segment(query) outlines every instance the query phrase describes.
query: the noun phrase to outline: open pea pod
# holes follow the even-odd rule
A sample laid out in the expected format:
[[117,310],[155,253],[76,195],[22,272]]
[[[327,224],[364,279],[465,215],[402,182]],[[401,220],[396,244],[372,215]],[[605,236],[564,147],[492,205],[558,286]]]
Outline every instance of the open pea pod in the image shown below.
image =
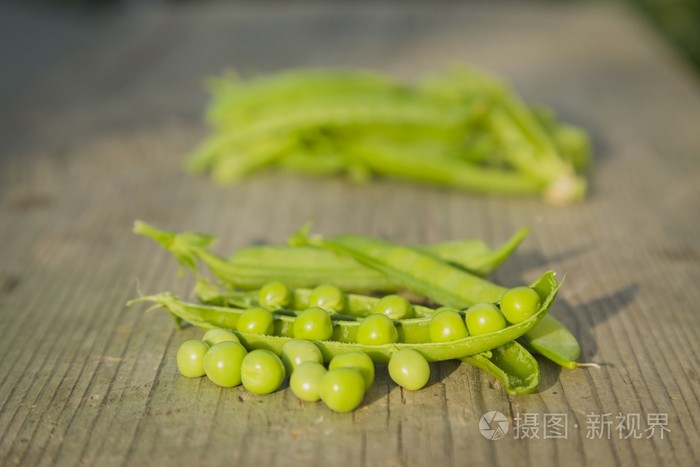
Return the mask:
[[[508,289],[453,266],[435,257],[413,248],[370,237],[346,235],[329,238],[308,234],[308,228],[304,227],[289,240],[291,244],[314,246],[349,256],[358,262],[386,275],[409,290],[425,296],[441,304],[458,308],[465,308],[480,302],[497,302]],[[577,365],[574,361],[578,357],[579,346],[575,337],[559,322],[549,317],[543,324],[539,324],[525,334],[523,340],[529,347],[558,364],[571,369]]]
[[[258,298],[260,290],[224,290],[206,279],[201,278],[197,281],[194,292],[197,297],[202,303],[226,307],[243,308],[256,307],[260,306]],[[371,314],[376,305],[381,301],[379,297],[348,293],[345,297],[345,304],[342,314],[358,317],[365,317]],[[297,311],[303,311],[309,307],[309,299],[314,289],[302,288],[292,289],[292,298],[290,308]],[[429,317],[436,313],[434,309],[412,303],[413,313],[418,317]]]
[[[354,351],[366,352],[376,363],[387,363],[393,353],[402,349],[409,348],[417,350],[429,361],[438,361],[461,358],[489,350],[517,339],[535,326],[546,314],[560,287],[551,271],[541,277],[533,286],[542,299],[540,308],[532,317],[520,323],[509,326],[504,329],[491,333],[469,337],[445,343],[423,342],[402,342],[391,344],[371,346],[362,345],[355,342],[327,341],[315,341],[327,361],[336,355]],[[179,319],[203,328],[221,327],[235,329],[241,309],[237,312],[229,308],[190,304],[180,301],[171,294],[166,293],[132,300],[129,304],[151,301],[163,307]],[[266,348],[279,354],[284,344],[294,337],[289,334],[293,325],[294,316],[282,316],[278,312],[275,321],[275,332],[282,334],[273,336],[238,333],[243,343],[252,348]],[[333,338],[350,340],[351,336],[337,335],[336,329],[343,329],[342,320],[335,320]],[[415,329],[423,329],[427,320],[422,318],[415,320],[423,323]]]
[[533,392],[537,389],[540,379],[539,365],[534,357],[521,345],[516,340],[492,349],[488,352],[461,358],[462,361],[478,368],[498,379],[509,394],[515,395],[528,394]]

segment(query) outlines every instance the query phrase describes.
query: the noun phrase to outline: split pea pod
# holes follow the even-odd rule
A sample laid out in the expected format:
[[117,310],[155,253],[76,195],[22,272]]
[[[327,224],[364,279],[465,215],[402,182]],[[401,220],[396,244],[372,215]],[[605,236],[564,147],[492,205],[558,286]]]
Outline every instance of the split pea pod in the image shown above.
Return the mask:
[[[196,284],[194,292],[197,298],[204,303],[218,306],[239,308],[256,307],[260,306],[258,290],[223,290],[205,279],[199,279]],[[349,293],[345,297],[345,305],[342,313],[347,315],[361,318],[370,315],[380,301],[378,297]],[[303,288],[291,289],[291,298],[289,307],[293,310],[300,311],[308,308],[313,289]],[[429,317],[433,315],[435,310],[421,305],[411,304],[413,312],[418,317]]]
[[[328,238],[317,236],[311,236],[303,229],[289,240],[293,244],[316,246],[349,256],[357,261],[386,275],[410,290],[425,296],[441,304],[458,308],[465,308],[479,302],[498,302],[508,289],[466,272],[412,248],[369,237],[347,235]],[[568,368],[574,368],[580,351],[577,340],[560,322],[548,317],[537,327],[523,337],[525,343],[536,341],[531,347],[556,363]]]
[[[403,342],[379,345],[363,345],[352,341],[352,336],[343,334],[341,321],[335,321],[334,326],[333,340],[325,341],[315,341],[327,361],[340,354],[355,351],[365,352],[377,363],[387,363],[392,355],[399,350],[407,348],[417,350],[429,361],[439,361],[467,357],[487,351],[511,342],[530,330],[545,316],[558,291],[559,286],[552,273],[546,273],[532,286],[541,298],[541,306],[534,315],[522,322],[491,333],[467,337],[449,342],[425,342],[425,326],[427,319],[405,320],[420,322],[415,328],[404,326]],[[132,300],[129,304],[149,301],[167,309],[179,321],[186,321],[196,326],[207,329],[219,327],[235,329],[242,310],[228,308],[190,304],[181,301],[170,294],[166,293]],[[276,313],[275,322],[275,333],[280,335],[261,335],[236,332],[245,345],[251,348],[264,348],[280,354],[283,345],[293,338],[291,331],[295,317]]]

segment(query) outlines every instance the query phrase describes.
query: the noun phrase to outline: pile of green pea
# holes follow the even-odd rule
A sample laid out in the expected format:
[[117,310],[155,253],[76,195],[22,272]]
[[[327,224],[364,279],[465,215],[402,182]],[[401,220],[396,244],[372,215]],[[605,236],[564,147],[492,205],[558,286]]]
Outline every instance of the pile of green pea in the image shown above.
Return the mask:
[[[267,349],[247,350],[233,331],[219,328],[208,329],[201,340],[195,339],[184,341],[177,352],[177,366],[182,375],[188,377],[206,377],[221,387],[242,386],[253,394],[269,394],[279,389],[288,376],[290,389],[299,399],[310,402],[321,400],[331,409],[338,412],[348,412],[358,408],[375,377],[375,365],[368,353],[356,351],[335,355],[326,368],[321,350],[313,341],[328,341],[333,333],[332,315],[346,311],[347,295],[336,286],[325,284],[313,289],[309,297],[308,308],[298,313],[293,325],[294,338],[284,345],[280,356]],[[438,308],[429,320],[430,342],[449,342],[472,336],[492,333],[524,321],[536,313],[540,305],[540,296],[530,287],[517,287],[506,291],[497,306],[491,303],[477,303],[464,312],[448,307]],[[377,301],[370,314],[362,318],[357,331],[357,343],[368,346],[398,343],[397,321],[414,317],[414,306],[402,295],[387,295]],[[293,291],[282,282],[272,282],[259,289],[257,306],[248,308],[241,313],[235,331],[249,335],[272,335],[274,331],[274,311],[287,309],[292,305]],[[388,365],[389,377],[403,389],[416,390],[423,388],[430,379],[430,365],[424,356],[414,348],[399,349],[391,355]]]

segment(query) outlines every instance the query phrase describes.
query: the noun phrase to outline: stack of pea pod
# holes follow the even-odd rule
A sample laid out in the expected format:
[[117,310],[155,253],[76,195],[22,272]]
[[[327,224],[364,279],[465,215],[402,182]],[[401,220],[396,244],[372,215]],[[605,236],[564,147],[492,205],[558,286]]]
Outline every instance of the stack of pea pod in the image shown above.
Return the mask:
[[[547,313],[560,287],[553,272],[547,272],[531,285],[506,289],[481,277],[498,268],[516,249],[528,232],[523,228],[496,250],[477,239],[408,247],[372,237],[349,235],[326,238],[301,230],[290,239],[290,244],[245,247],[226,260],[209,251],[215,237],[193,232],[176,233],[161,230],[137,220],[133,230],[156,241],[197,277],[195,294],[201,303],[187,303],[168,292],[137,298],[132,303],[152,302],[170,312],[179,326],[186,322],[205,329],[228,333],[224,343],[206,337],[196,343],[188,343],[177,360],[184,376],[207,376],[221,386],[242,384],[254,393],[274,392],[288,375],[292,391],[304,400],[323,399],[329,407],[340,412],[352,410],[360,404],[365,390],[374,378],[374,364],[387,364],[391,378],[404,389],[419,389],[429,380],[429,362],[457,359],[477,367],[498,379],[509,394],[525,394],[535,391],[539,383],[539,366],[533,351],[564,367],[575,368],[580,349],[576,338],[558,321]],[[238,361],[226,376],[208,374],[207,365],[215,373],[228,366],[212,355],[218,353]],[[432,307],[411,303],[399,292],[406,291],[428,299]],[[364,385],[362,391],[348,381],[359,380],[338,369],[357,368]],[[206,266],[217,282],[208,278],[199,265]]]
[[584,198],[586,189],[585,173],[590,161],[590,146],[587,133],[578,127],[561,122],[546,108],[529,106],[495,76],[471,68],[456,68],[426,76],[412,85],[375,72],[363,70],[337,69],[292,70],[244,79],[233,72],[211,80],[212,99],[206,115],[213,130],[188,161],[188,167],[195,172],[209,172],[218,182],[231,183],[267,168],[319,176],[346,175],[355,180],[363,181],[375,176],[385,176],[485,193],[516,195],[539,195],[552,204],[565,204]]

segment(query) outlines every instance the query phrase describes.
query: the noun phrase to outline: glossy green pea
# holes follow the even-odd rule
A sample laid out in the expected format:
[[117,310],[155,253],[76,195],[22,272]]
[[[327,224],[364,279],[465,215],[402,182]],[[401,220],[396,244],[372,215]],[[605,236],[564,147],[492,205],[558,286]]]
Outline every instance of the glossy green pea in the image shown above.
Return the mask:
[[200,377],[205,375],[204,366],[204,357],[210,346],[202,340],[191,339],[184,342],[179,347],[176,358],[178,368],[181,374],[186,377]]
[[204,335],[202,339],[205,342],[210,346],[212,346],[219,343],[228,341],[233,342],[239,342],[237,336],[231,332],[225,329],[215,328],[207,331]]
[[331,409],[337,412],[346,413],[356,409],[361,403],[365,394],[365,381],[359,371],[348,368],[340,368],[338,369],[330,370],[322,377],[320,385],[320,391],[321,400]]
[[203,367],[208,378],[214,383],[223,387],[233,387],[241,384],[241,365],[244,358],[247,354],[246,349],[239,343],[227,341],[216,344],[207,351],[204,357]]
[[242,359],[240,371],[242,385],[249,391],[255,394],[268,394],[273,392],[279,388],[283,381],[286,375],[284,366],[279,356],[269,350],[260,349],[251,351]]
[[357,331],[356,339],[359,344],[368,345],[383,345],[398,342],[398,332],[393,320],[385,315],[381,314],[375,314],[367,317],[362,321]]
[[391,356],[388,366],[389,375],[394,382],[405,389],[412,390],[417,390],[423,388],[428,382],[430,375],[430,367],[426,359],[420,353],[413,349],[402,349]]
[[430,338],[431,342],[450,342],[466,338],[468,334],[465,323],[459,313],[451,310],[447,310],[436,314],[432,318],[429,325]]
[[360,352],[356,351],[338,355],[333,358],[329,364],[329,370],[340,368],[350,368],[359,371],[365,382],[366,390],[370,387],[374,381],[375,377],[375,364],[365,352]]
[[540,305],[540,298],[536,291],[528,287],[515,287],[505,292],[500,301],[500,308],[507,321],[514,324],[519,323],[529,318],[536,313]]
[[238,320],[237,326],[237,330],[242,332],[256,334],[272,334],[274,329],[272,313],[268,310],[256,307],[248,309],[242,312]]
[[282,348],[281,353],[281,357],[288,375],[291,375],[300,364],[307,362],[323,363],[323,357],[320,350],[318,348],[313,342],[307,340],[293,339],[285,344]]
[[373,313],[383,314],[394,320],[411,318],[413,314],[412,304],[405,298],[399,295],[388,295],[381,298],[372,309]]
[[339,313],[343,311],[345,307],[345,294],[336,286],[328,284],[323,284],[314,288],[309,297],[308,302],[308,307],[320,307],[327,311]]
[[275,281],[264,285],[258,292],[258,303],[261,307],[274,310],[288,307],[292,301],[293,295],[290,289],[283,282]]
[[505,328],[507,324],[503,315],[497,307],[490,303],[479,303],[471,306],[466,312],[465,317],[467,328],[470,335],[477,335],[486,334],[498,331]]
[[290,388],[297,397],[302,400],[312,402],[320,400],[320,387],[323,376],[327,373],[327,369],[320,363],[307,361],[299,365],[290,377]]
[[294,320],[293,329],[294,335],[297,339],[314,340],[319,340],[321,341],[330,339],[333,333],[333,326],[329,315],[323,308],[313,307],[304,311]]

